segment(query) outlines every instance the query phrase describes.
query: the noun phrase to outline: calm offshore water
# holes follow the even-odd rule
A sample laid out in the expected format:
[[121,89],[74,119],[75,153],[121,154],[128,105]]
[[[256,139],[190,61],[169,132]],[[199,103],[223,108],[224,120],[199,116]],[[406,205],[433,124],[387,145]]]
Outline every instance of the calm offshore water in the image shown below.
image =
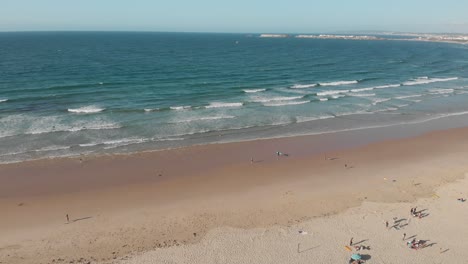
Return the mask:
[[121,153],[199,144],[317,133],[405,123],[423,122],[448,116],[468,114],[468,46],[452,44],[402,41],[372,41],[260,38],[256,35],[225,34],[149,33],[0,33],[0,163],[6,163],[29,159],[86,154]]

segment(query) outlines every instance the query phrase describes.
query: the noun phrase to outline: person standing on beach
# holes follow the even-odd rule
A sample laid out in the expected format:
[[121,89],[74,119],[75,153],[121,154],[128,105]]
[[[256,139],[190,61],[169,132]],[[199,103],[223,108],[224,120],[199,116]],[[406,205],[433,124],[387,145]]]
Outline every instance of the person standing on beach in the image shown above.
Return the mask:
[[389,225],[388,221],[387,220],[385,223],[386,225],[387,230]]
[[69,223],[69,216],[70,215],[66,214],[67,223]]
[[403,234],[403,239],[401,240],[405,240],[406,236],[406,233]]
[[350,241],[349,245],[352,246],[353,244],[353,238],[351,238]]

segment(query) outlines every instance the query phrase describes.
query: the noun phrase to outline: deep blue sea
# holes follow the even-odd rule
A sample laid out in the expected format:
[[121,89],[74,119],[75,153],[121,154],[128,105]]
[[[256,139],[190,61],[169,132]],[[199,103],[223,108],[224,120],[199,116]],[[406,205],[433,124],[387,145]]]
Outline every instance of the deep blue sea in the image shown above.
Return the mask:
[[168,148],[190,145],[320,133],[401,124],[424,122],[449,116],[468,114],[468,46],[454,44],[388,40],[382,41],[331,40],[287,38],[261,38],[257,35],[233,34],[61,32],[37,33],[0,33],[0,163],[6,163],[48,157],[121,153]]

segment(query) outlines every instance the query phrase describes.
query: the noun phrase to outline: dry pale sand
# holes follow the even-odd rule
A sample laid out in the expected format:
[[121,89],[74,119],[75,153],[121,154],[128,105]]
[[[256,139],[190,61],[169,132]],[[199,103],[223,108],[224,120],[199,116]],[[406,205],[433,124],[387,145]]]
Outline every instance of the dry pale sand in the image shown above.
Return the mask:
[[[468,263],[468,228],[466,224],[468,217],[468,202],[459,202],[458,197],[468,197],[468,178],[443,186],[430,198],[419,199],[412,203],[384,203],[364,202],[361,206],[349,209],[340,214],[321,217],[302,223],[285,227],[277,226],[268,228],[242,229],[223,227],[212,230],[197,244],[160,249],[142,254],[117,263],[123,264],[158,263],[196,264],[223,263],[255,264],[286,263],[347,263],[353,253],[360,253],[367,263],[443,263],[464,264]],[[414,238],[427,241],[426,247],[416,250],[407,247],[406,242]],[[352,237],[354,245],[360,245],[371,248],[350,252],[343,246],[347,245]],[[409,211],[413,206],[428,216],[419,219],[412,216]],[[385,225],[385,221],[389,221],[389,229]],[[402,238],[406,232],[406,240]]]
[[[432,261],[439,261],[432,254],[439,254],[440,247],[451,249],[440,255],[452,258],[450,263],[466,263],[466,253],[459,248],[467,247],[466,230],[461,221],[466,221],[466,204],[457,202],[455,198],[458,194],[441,192],[441,199],[432,199],[433,190],[462,178],[468,170],[468,127],[429,133],[413,138],[388,140],[357,147],[352,145],[359,141],[354,132],[337,135],[302,137],[194,147],[167,151],[95,158],[46,160],[0,166],[0,260],[1,264],[34,263],[111,263],[129,258],[155,260],[148,263],[161,263],[163,257],[183,263],[282,263],[312,261],[316,258],[321,258],[318,263],[343,263],[349,254],[343,247],[352,235],[356,241],[370,239],[363,244],[371,246],[369,263],[397,263],[389,259],[407,255],[416,259],[414,263],[439,263],[423,261],[430,255]],[[408,236],[417,235],[421,239],[429,239],[433,246],[417,252],[406,249],[401,241],[402,231],[385,230],[383,221],[398,217],[406,217],[413,203],[421,209],[428,209],[430,214],[426,219],[414,219],[405,229]],[[274,154],[275,149],[290,153],[289,157],[277,158]],[[297,235],[298,228],[306,230],[309,235]],[[467,188],[460,182],[449,188]],[[301,251],[318,246],[299,254],[296,249],[299,242]],[[422,197],[432,197],[416,204],[416,200]],[[325,145],[332,145],[329,151],[320,148]],[[66,222],[65,214],[70,215],[70,223]],[[335,216],[350,208],[356,208]],[[256,162],[249,163],[252,156]]]

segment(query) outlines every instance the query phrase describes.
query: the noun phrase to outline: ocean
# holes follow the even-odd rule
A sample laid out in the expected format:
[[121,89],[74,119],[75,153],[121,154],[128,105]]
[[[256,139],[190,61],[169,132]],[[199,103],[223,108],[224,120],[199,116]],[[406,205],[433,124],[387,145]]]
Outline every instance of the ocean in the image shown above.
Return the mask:
[[97,155],[162,149],[193,145],[312,134],[425,122],[446,117],[468,115],[468,49],[467,45],[394,40],[371,41],[285,38],[260,38],[254,34],[153,33],[134,32],[26,32],[22,33],[0,33],[0,164],[34,159],[86,155]]

